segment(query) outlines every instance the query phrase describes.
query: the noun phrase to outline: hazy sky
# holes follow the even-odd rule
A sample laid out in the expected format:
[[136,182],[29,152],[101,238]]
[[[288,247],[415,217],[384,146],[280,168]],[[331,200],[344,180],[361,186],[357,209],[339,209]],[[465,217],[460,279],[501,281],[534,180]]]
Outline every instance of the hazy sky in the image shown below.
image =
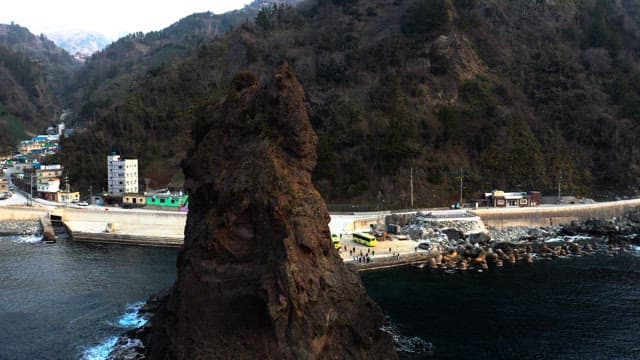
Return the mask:
[[34,34],[46,33],[46,29],[71,28],[77,28],[95,31],[102,33],[109,37],[114,37],[133,32],[141,31],[145,32],[163,29],[182,18],[193,13],[209,11],[218,14],[234,9],[238,9],[251,2],[251,0],[171,0],[167,1],[149,0],[103,0],[99,1],[83,0],[1,0],[0,7],[0,23],[8,23],[13,22],[27,28]]

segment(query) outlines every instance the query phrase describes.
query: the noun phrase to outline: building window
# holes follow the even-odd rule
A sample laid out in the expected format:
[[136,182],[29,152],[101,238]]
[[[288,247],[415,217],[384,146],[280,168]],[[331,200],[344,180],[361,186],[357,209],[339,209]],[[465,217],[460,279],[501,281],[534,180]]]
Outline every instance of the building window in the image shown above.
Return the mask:
[[165,203],[165,199],[160,199],[160,203],[163,204]]

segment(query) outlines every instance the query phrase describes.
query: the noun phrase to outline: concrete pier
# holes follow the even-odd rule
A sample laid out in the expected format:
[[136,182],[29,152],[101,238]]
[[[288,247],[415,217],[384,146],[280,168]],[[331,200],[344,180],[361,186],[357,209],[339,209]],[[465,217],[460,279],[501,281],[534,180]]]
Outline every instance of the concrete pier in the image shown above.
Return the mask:
[[43,216],[39,218],[43,228],[43,241],[47,243],[57,242],[56,241],[56,236],[54,228],[50,219],[48,216]]

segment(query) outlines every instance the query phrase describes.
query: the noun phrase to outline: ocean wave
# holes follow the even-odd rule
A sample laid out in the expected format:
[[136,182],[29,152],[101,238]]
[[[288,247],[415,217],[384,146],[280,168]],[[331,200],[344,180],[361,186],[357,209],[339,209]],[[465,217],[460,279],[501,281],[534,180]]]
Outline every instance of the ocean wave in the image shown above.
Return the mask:
[[575,235],[573,236],[551,237],[543,241],[546,243],[565,243],[565,242],[569,243],[585,241],[588,241],[594,238],[590,236],[579,235]]
[[381,328],[381,330],[387,333],[392,337],[396,351],[414,355],[424,355],[429,356],[433,354],[433,344],[419,337],[409,337],[402,334],[394,323],[388,317]]
[[[121,350],[125,350],[131,348],[141,347],[142,345],[139,340],[126,338],[126,344],[119,344],[119,336],[112,336],[105,339],[98,344],[87,348],[83,351],[80,360],[105,360],[109,359],[109,355],[117,348]],[[144,300],[126,305],[124,314],[118,318],[115,322],[110,322],[111,325],[117,328],[122,328],[129,329],[143,327],[149,320],[144,316],[140,315],[139,310],[145,304]]]
[[113,336],[106,339],[102,342],[97,345],[88,348],[84,350],[81,356],[81,360],[106,360],[111,352],[115,347],[118,340],[118,336]]
[[126,306],[125,313],[116,321],[116,326],[123,328],[138,328],[144,326],[148,322],[147,318],[139,313],[140,308],[146,303],[144,301],[140,301]]

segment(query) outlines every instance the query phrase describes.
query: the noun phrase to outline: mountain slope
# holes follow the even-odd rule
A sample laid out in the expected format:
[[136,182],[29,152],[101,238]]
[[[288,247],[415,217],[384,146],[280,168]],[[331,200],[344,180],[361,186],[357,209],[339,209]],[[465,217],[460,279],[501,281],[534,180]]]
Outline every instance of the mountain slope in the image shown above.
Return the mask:
[[27,29],[14,24],[8,25],[0,24],[0,133],[0,148],[5,153],[14,148],[17,141],[25,138],[25,131],[39,132],[58,119],[55,117],[61,113],[61,100],[59,96],[71,77],[72,73],[78,64],[65,52],[43,36],[36,36],[30,33]]
[[[635,141],[640,113],[639,4],[630,1],[576,0],[531,2],[520,0],[505,3],[486,0],[319,0],[302,3],[298,8],[283,6],[265,8],[257,15],[255,24],[244,24],[220,39],[202,42],[194,53],[184,52],[184,61],[154,68],[127,87],[116,87],[120,94],[95,125],[96,132],[68,143],[101,143],[103,154],[112,149],[142,158],[142,173],[160,183],[179,182],[178,162],[187,147],[189,129],[205,120],[206,109],[218,100],[235,72],[248,69],[262,76],[286,59],[295,69],[307,94],[309,112],[319,137],[319,161],[313,180],[328,202],[369,202],[384,206],[406,206],[410,200],[408,176],[413,168],[415,205],[435,205],[457,200],[462,172],[464,199],[495,188],[558,191],[595,196],[614,192],[630,194],[638,191],[639,155]],[[84,181],[104,177],[98,166]]]
[[[68,96],[73,99],[73,105],[81,119],[93,119],[96,115],[100,117],[113,105],[123,102],[130,84],[138,77],[143,76],[149,71],[156,71],[186,56],[199,46],[207,43],[240,25],[253,20],[261,6],[267,5],[276,0],[257,0],[241,9],[221,14],[214,14],[210,12],[193,14],[182,19],[162,30],[148,33],[134,33],[119,39],[89,58],[80,72],[75,76],[73,85],[68,92]],[[300,0],[276,1],[281,2],[293,3]]]
[[31,33],[28,29],[15,24],[0,24],[0,43],[14,52],[22,54],[36,62],[41,66],[45,74],[45,79],[50,85],[53,91],[59,94],[67,86],[72,73],[77,67],[80,64],[64,50],[56,46],[53,42],[42,35],[37,36]]
[[64,49],[76,59],[84,59],[96,52],[105,48],[110,42],[103,34],[86,30],[60,27],[62,28],[49,28],[45,30],[47,37],[56,43],[60,48]]
[[22,54],[14,52],[0,44],[0,133],[0,150],[4,153],[14,149],[17,141],[20,137],[24,137],[24,131],[15,131],[16,128],[21,129],[26,127],[32,129],[40,129],[51,121],[59,106],[45,79],[45,74],[41,66]]

